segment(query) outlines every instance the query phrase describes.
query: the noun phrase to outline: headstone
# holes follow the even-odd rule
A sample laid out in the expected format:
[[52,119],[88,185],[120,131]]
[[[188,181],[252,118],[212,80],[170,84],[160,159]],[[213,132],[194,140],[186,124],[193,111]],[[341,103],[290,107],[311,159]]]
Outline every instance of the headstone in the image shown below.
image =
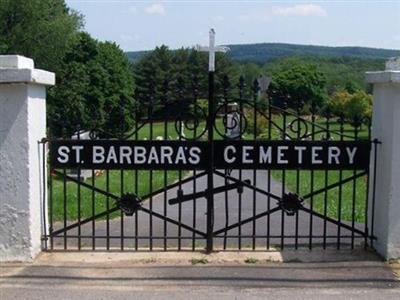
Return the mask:
[[270,83],[272,79],[271,77],[262,75],[263,76],[259,76],[258,79],[257,79],[260,90],[260,93],[263,93],[267,91]]
[[227,121],[227,136],[232,139],[240,137],[241,133],[240,132],[240,115],[237,111],[238,104],[236,102],[232,103],[228,103]]

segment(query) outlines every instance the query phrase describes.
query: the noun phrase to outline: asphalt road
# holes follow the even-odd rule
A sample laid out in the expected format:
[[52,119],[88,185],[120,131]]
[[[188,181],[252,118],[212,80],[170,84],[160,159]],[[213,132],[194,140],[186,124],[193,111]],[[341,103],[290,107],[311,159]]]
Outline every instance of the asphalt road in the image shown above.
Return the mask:
[[[268,216],[264,216],[254,221],[244,224],[240,228],[242,238],[240,242],[242,247],[251,247],[253,240],[248,237],[255,233],[260,236],[266,236],[269,228],[271,246],[280,245],[281,241],[282,229],[286,236],[293,236],[284,239],[285,246],[292,246],[295,242],[294,236],[297,230],[299,237],[298,244],[308,246],[309,240],[308,236],[312,225],[313,236],[322,236],[326,227],[327,243],[336,247],[338,226],[329,222],[325,222],[319,217],[310,217],[309,213],[300,211],[296,222],[296,216],[288,216],[279,211]],[[192,248],[192,232],[153,216],[151,224],[149,214],[139,210],[138,215],[138,226],[135,225],[135,216],[112,219],[109,224],[110,248],[120,248],[122,231],[124,236],[129,238],[123,241],[124,248],[129,249],[135,246],[135,237],[136,229],[139,236],[138,247],[143,248],[149,247],[150,243],[149,236],[153,236],[153,248],[163,248],[165,231],[170,238],[167,242],[169,249],[178,247],[177,236],[182,235],[181,248]],[[214,230],[222,229],[239,221],[267,211],[268,206],[272,209],[276,207],[278,202],[274,199],[245,187],[240,199],[236,189],[230,190],[227,194],[219,193],[214,196]],[[178,204],[170,205],[166,201],[177,196],[178,188],[174,188],[165,193],[160,194],[145,202],[144,207],[187,225],[193,227],[202,232],[206,232],[206,199],[202,196],[194,201],[188,201],[181,204],[181,213]],[[89,237],[81,239],[82,247],[92,248],[93,241],[90,237],[93,233],[93,227],[96,236],[95,245],[98,249],[106,246],[107,227],[106,221],[97,219],[94,223],[90,222],[81,227],[81,235]],[[278,197],[282,196],[282,187],[281,183],[272,179],[268,189],[268,171],[255,171],[248,170],[243,172],[242,179],[247,179],[259,189],[270,192]],[[238,237],[239,227],[235,227],[225,233],[228,237],[224,238],[224,233],[214,239],[216,249],[221,248],[225,242],[228,248],[238,248]],[[184,195],[206,190],[208,177],[204,176],[181,185]],[[340,241],[345,245],[350,243],[351,232],[341,227],[341,234],[348,237]],[[225,178],[215,175],[213,184],[217,187],[225,185]],[[77,238],[68,238],[67,243],[68,248],[77,249]],[[256,242],[256,248],[266,248],[266,238],[258,238]],[[202,249],[205,245],[204,239],[198,239],[195,243],[196,249]],[[64,238],[54,239],[56,248],[63,248]],[[322,238],[313,238],[312,243],[319,246],[322,242]],[[77,228],[68,231],[68,235],[77,236]],[[239,178],[238,172],[233,170],[231,177]],[[362,243],[364,239],[356,239],[356,245]],[[57,223],[55,229],[60,228],[61,224]],[[356,227],[362,228],[362,224],[356,224]]]
[[97,299],[197,299],[291,299],[361,299],[365,300],[388,299],[400,299],[400,287],[390,268],[382,262],[376,261],[363,262],[305,263],[271,263],[260,265],[205,265],[201,266],[145,265],[138,265],[127,263],[77,264],[15,265],[1,265],[0,300],[31,299],[51,300],[60,299]]

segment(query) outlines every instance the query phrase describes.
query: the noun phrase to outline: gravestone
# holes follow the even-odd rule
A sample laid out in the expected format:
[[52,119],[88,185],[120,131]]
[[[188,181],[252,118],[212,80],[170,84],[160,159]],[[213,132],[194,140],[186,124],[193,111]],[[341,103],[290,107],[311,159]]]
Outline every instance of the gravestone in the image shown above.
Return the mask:
[[258,79],[257,79],[260,90],[259,91],[259,95],[266,92],[267,91],[272,79],[271,77],[262,75],[263,76],[259,76]]
[[227,136],[232,139],[239,138],[241,134],[240,133],[240,115],[237,111],[238,104],[236,102],[232,103],[228,103],[227,121]]

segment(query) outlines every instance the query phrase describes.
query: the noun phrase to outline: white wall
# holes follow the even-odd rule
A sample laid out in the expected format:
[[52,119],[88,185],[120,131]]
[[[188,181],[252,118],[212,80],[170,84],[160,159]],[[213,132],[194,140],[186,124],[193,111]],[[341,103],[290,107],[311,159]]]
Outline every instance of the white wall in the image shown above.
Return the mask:
[[31,60],[17,56],[0,56],[0,261],[24,261],[33,259],[39,252],[41,248],[41,224],[42,190],[40,150],[38,143],[46,134],[46,105],[45,101],[46,93],[45,85],[54,84],[54,74],[47,72],[28,68],[34,64]]

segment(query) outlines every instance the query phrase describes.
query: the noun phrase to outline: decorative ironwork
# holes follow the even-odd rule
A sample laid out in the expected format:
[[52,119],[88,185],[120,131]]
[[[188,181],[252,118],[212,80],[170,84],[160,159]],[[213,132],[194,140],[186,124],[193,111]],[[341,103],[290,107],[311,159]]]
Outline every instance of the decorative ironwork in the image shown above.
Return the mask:
[[279,206],[288,216],[292,216],[294,215],[303,207],[302,204],[304,200],[294,193],[285,193],[279,202]]
[[126,216],[131,216],[135,213],[140,209],[141,209],[142,204],[141,203],[141,199],[136,195],[132,193],[127,193],[123,195],[117,201],[117,206],[124,212]]
[[178,139],[187,140],[198,140],[202,138],[206,132],[207,128],[204,121],[207,117],[207,115],[203,108],[196,104],[193,104],[193,112],[186,112],[178,116],[175,121],[175,130],[178,135]]

